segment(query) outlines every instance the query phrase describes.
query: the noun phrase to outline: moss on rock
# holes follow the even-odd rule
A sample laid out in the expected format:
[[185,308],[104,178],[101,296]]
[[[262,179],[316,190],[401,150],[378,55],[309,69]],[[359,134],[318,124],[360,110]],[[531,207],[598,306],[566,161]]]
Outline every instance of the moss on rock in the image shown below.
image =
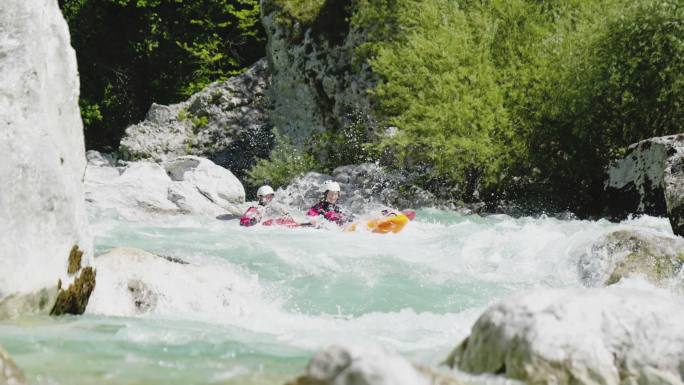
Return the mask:
[[90,296],[95,286],[95,280],[96,274],[92,267],[85,267],[79,276],[66,290],[60,288],[55,304],[49,315],[82,314],[85,310]]
[[81,267],[81,263],[82,257],[84,253],[78,247],[78,245],[74,245],[71,250],[69,255],[67,273],[71,275],[76,273]]
[[664,285],[680,273],[684,264],[684,240],[677,237],[671,237],[632,230],[618,230],[603,237],[592,246],[591,250],[580,258],[579,267],[580,275],[586,286],[600,286],[613,284],[630,275],[641,275],[657,285]]

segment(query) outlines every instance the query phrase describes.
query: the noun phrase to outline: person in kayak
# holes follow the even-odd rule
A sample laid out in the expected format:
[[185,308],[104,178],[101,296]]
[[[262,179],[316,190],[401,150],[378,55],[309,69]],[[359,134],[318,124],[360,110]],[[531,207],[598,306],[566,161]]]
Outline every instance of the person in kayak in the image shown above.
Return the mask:
[[313,206],[307,211],[307,215],[314,217],[322,216],[327,220],[341,225],[342,224],[352,219],[343,213],[343,211],[337,204],[340,194],[341,189],[338,183],[331,180],[327,180],[323,184],[322,188],[323,194],[322,198]]
[[289,219],[290,221],[289,212],[285,207],[273,202],[274,192],[273,188],[268,185],[262,185],[257,191],[258,205],[250,207],[243,215],[240,219],[240,226],[252,226],[263,221],[264,219],[264,225],[267,222],[273,222],[273,218],[276,218],[281,221]]

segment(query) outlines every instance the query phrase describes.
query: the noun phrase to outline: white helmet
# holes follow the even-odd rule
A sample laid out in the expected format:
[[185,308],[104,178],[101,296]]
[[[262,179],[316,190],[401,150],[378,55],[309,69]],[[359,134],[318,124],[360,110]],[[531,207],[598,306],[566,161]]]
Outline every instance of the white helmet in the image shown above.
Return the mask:
[[322,190],[323,192],[327,191],[340,192],[340,186],[337,182],[330,180],[328,180],[323,183]]
[[260,197],[265,196],[270,194],[274,194],[274,191],[272,187],[268,185],[262,185],[257,191],[257,197]]

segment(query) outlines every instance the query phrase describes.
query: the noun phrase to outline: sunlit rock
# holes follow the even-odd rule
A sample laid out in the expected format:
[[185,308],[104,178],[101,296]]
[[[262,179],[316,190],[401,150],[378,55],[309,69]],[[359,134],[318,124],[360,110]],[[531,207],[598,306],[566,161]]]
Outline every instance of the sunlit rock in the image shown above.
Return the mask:
[[539,290],[506,299],[488,308],[474,325],[471,334],[451,354],[447,361],[449,365],[471,373],[494,373],[523,381],[530,385],[543,384],[566,385],[601,384],[608,385],[631,384],[681,384],[684,379],[684,330],[681,326],[684,321],[684,301],[664,292],[611,286],[603,289]]
[[220,261],[214,262],[207,260],[197,264],[185,257],[158,255],[139,249],[124,247],[119,247],[95,258],[95,265],[98,271],[98,281],[86,312],[110,316],[135,316],[146,313],[152,313],[167,317],[190,319],[199,319],[215,322],[223,316],[235,320],[239,317],[257,317],[253,314],[260,310],[261,296],[261,289],[255,277],[245,274],[238,268]]
[[267,111],[269,104],[265,94],[270,81],[270,74],[266,59],[257,62],[247,71],[226,81],[213,83],[184,102],[168,106],[153,104],[143,122],[127,127],[125,136],[122,138],[120,151],[125,158],[134,160],[143,159],[166,161],[184,155],[196,155],[211,159],[217,164],[235,171],[243,171],[255,163],[255,157],[263,158],[268,156],[273,142]]
[[225,214],[241,214],[244,210],[245,192],[241,183],[230,171],[221,167],[206,159],[192,156],[179,157],[162,164],[147,161],[123,162],[123,166],[114,167],[94,155],[88,165],[85,178],[86,188],[86,199],[91,209],[102,211],[112,210],[127,219],[139,219],[152,214],[191,214],[215,216]]
[[426,368],[420,368],[398,355],[381,350],[370,350],[354,349],[338,346],[332,346],[316,353],[307,366],[305,374],[287,384],[288,385],[457,385],[462,383],[447,375],[435,372]]
[[[92,240],[88,233],[82,180],[86,165],[82,124],[78,104],[79,84],[75,53],[71,47],[67,25],[61,14],[56,0],[4,0],[0,12],[0,133],[0,153],[4,154],[0,167],[0,178],[3,182],[0,192],[0,260],[4,272],[0,276],[0,314],[13,315],[35,312],[61,314],[61,308],[52,308],[55,301],[85,303],[95,275],[82,276],[80,267],[90,266],[92,258]],[[68,272],[69,259],[78,255],[78,269]],[[67,313],[79,308],[68,306]],[[77,288],[73,283],[85,285]]]
[[675,234],[684,236],[684,134],[652,138],[637,143],[630,146],[630,151],[624,158],[619,160],[609,169],[606,187],[608,197],[607,201],[610,214],[620,217],[630,213],[645,214],[668,217]]
[[630,230],[618,230],[604,236],[594,243],[588,251],[581,256],[578,265],[579,274],[583,284],[587,286],[598,286],[609,285],[617,282],[624,277],[635,275],[642,275],[657,285],[666,285],[677,278],[681,271],[684,264],[684,240],[679,237],[667,236],[646,231]]

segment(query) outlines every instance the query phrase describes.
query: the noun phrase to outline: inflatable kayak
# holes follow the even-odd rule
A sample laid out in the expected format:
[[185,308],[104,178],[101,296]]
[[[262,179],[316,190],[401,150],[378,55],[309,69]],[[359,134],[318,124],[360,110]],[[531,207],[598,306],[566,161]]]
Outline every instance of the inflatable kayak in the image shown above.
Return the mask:
[[360,226],[374,233],[379,233],[383,234],[388,233],[397,233],[401,231],[409,221],[415,217],[415,212],[408,210],[407,211],[395,214],[391,214],[378,218],[371,219],[365,222],[351,224],[346,229],[346,231],[356,231]]

